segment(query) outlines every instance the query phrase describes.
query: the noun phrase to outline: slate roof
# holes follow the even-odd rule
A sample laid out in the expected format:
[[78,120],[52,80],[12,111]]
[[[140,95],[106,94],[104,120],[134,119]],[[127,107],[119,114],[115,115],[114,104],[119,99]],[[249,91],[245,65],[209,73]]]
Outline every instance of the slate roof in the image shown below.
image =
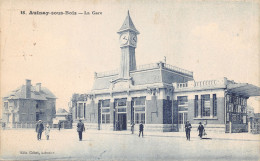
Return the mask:
[[[56,97],[50,90],[45,87],[41,87],[41,91],[39,92],[36,91],[35,86],[31,86],[31,99],[38,100],[48,100],[46,99],[51,98],[56,99]],[[8,94],[5,96],[4,97],[4,98],[11,99],[26,99],[26,85],[23,85],[18,88],[12,91]]]
[[[163,83],[170,84],[175,82],[179,83],[183,83],[193,79],[193,76],[182,73],[170,68],[164,67],[162,67],[162,69],[158,66],[154,66],[153,64],[149,64],[147,65],[137,66],[137,70],[133,71],[130,72],[130,77],[132,77],[133,83],[134,86],[141,85],[149,85],[159,83]],[[118,74],[116,74],[112,73],[112,74],[110,74],[99,76],[94,80],[94,84],[92,90],[98,90],[109,89],[109,88],[111,84],[111,80],[114,80],[118,78]],[[103,72],[106,73],[110,73],[112,72]]]
[[96,90],[109,89],[110,85],[111,85],[110,81],[117,78],[119,76],[117,75],[113,76],[103,77],[95,79],[93,86],[93,88],[91,89]]
[[56,115],[68,115],[69,114],[65,109],[59,108],[56,113]]
[[124,22],[120,29],[119,29],[118,33],[128,30],[131,30],[139,34],[139,32],[135,27],[130,16],[129,11],[128,12],[127,17],[126,17]]

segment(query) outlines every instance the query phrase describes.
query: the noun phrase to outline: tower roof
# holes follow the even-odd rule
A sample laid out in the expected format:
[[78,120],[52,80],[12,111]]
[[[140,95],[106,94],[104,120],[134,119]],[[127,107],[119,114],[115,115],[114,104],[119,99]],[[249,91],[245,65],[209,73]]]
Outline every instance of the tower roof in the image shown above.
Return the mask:
[[139,32],[135,27],[130,16],[129,11],[128,9],[128,13],[125,19],[123,24],[119,30],[118,33],[120,33],[124,31],[130,30],[136,32],[138,35],[139,33]]

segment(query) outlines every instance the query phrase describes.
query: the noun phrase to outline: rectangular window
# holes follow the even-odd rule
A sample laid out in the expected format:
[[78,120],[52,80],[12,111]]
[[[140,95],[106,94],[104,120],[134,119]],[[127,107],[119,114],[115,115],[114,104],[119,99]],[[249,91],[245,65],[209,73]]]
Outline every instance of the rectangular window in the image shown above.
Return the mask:
[[229,103],[233,103],[233,96],[231,95],[229,95]]
[[141,121],[144,125],[145,121],[145,113],[141,113]]
[[188,97],[186,96],[178,96],[177,99],[178,101],[178,105],[186,105],[188,102]]
[[83,111],[84,115],[84,119],[86,117],[86,113],[85,115],[86,111],[86,103],[84,103],[84,107]]
[[14,108],[17,108],[17,102],[18,101],[14,100]]
[[133,99],[135,100],[135,105],[145,105],[145,97],[139,97],[141,98],[137,98]]
[[4,102],[4,106],[5,110],[8,110],[8,102]]
[[110,114],[106,114],[106,123],[110,123]]
[[135,124],[138,124],[142,122],[144,125],[145,123],[145,113],[135,113]]
[[126,112],[126,108],[118,108],[118,112]]
[[201,104],[202,116],[207,116],[205,117],[210,116],[210,95],[208,94],[204,95],[201,95]]
[[75,109],[75,118],[77,118],[77,115],[78,111],[77,113],[78,108],[76,104]]
[[198,95],[195,95],[194,104],[194,117],[198,117]]
[[181,111],[187,111],[188,109],[188,97],[186,96],[179,96],[177,97],[178,105],[178,110]]
[[80,106],[78,106],[79,110],[79,118],[83,118],[84,114],[83,116],[84,112],[84,108],[83,110],[84,106],[83,108],[83,103],[79,103],[78,105]]
[[213,94],[213,116],[217,116],[217,99],[216,94]]
[[140,123],[139,114],[140,113],[135,113],[135,124],[139,124]]
[[233,112],[233,104],[229,104],[229,112]]
[[226,95],[226,101],[228,104],[230,100],[230,96],[228,95]]
[[110,112],[110,109],[104,108],[102,109],[102,113],[106,113]]
[[102,107],[110,107],[110,100],[109,99],[107,100],[102,100]]
[[138,124],[142,122],[144,125],[145,123],[145,107],[146,97],[140,97],[136,98],[133,98],[133,102],[134,114],[134,120],[135,124]]
[[105,114],[102,114],[102,123],[105,123],[106,119],[105,121]]
[[123,99],[118,99],[117,102],[117,106],[126,106],[126,100],[128,99],[125,98]]
[[247,120],[246,118],[248,117],[244,116],[243,117],[243,124],[246,124]]
[[106,124],[110,123],[110,114],[102,114],[102,124]]
[[101,117],[102,121],[101,122],[103,123],[101,124],[106,124],[110,123],[110,100],[108,99],[106,100],[102,100],[101,103],[101,107],[102,119]]
[[141,111],[145,111],[145,107],[136,107],[135,110],[137,112]]

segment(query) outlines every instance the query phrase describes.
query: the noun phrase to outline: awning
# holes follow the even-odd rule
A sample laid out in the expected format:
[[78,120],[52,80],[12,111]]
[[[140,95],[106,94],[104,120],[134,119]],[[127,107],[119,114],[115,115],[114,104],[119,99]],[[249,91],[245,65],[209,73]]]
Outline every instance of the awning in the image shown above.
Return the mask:
[[228,84],[227,86],[228,92],[247,97],[256,96],[260,96],[260,88],[256,86],[246,83],[239,83],[235,84]]

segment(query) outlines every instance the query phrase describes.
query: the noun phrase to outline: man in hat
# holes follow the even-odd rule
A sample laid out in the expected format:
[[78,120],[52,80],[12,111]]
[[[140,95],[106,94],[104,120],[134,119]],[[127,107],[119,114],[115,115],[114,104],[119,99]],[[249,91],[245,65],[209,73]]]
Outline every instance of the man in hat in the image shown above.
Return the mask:
[[199,134],[201,140],[202,139],[203,131],[204,131],[204,127],[201,122],[199,122],[199,126],[197,130],[198,132],[199,130]]
[[190,142],[190,132],[192,127],[188,120],[187,120],[185,124],[185,129],[187,141],[188,139]]
[[40,140],[41,140],[41,136],[44,129],[44,128],[43,124],[41,120],[39,120],[36,125],[37,139]]
[[82,124],[82,120],[79,120],[79,123],[77,125],[77,130],[79,137],[79,141],[82,141],[82,132],[85,131],[85,127],[83,122]]
[[143,136],[143,131],[144,127],[142,123],[142,121],[139,126],[139,138],[142,132],[142,138]]

